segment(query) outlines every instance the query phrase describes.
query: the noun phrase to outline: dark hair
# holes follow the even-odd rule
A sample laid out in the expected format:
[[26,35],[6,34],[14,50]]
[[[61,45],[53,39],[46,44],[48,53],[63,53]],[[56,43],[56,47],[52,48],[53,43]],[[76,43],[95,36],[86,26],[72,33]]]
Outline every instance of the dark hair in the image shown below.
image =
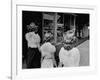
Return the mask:
[[74,47],[70,45],[66,46],[64,46],[64,49],[66,50],[70,50]]
[[28,25],[27,26],[27,31],[30,32],[34,32],[32,31],[37,32],[38,30],[38,25],[37,27],[36,23],[32,22]]

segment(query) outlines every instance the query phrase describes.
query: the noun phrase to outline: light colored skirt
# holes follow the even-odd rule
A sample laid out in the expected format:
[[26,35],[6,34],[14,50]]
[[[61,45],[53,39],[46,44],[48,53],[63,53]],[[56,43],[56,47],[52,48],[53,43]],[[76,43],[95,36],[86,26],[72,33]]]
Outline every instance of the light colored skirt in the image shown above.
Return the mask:
[[41,68],[53,68],[53,60],[48,58],[45,59],[45,57],[41,64]]

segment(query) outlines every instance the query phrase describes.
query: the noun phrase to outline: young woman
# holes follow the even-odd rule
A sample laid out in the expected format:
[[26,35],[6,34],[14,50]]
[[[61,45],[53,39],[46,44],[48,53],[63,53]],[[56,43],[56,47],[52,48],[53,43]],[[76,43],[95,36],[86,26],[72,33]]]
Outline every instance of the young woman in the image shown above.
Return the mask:
[[28,44],[28,48],[27,61],[27,68],[40,68],[41,66],[41,53],[39,52],[40,42],[40,36],[36,33],[37,31],[37,25],[36,27],[35,23],[31,23],[28,28],[29,29],[31,29],[31,31],[27,33],[26,34],[25,36]]
[[[73,29],[66,32],[66,34],[64,34],[64,41],[65,41],[65,43],[63,43],[63,47],[60,49],[60,52],[59,52],[59,61],[60,61],[59,64],[60,67],[65,66],[65,67],[71,67],[71,66],[74,67],[74,66],[79,66],[79,62],[80,62],[80,53],[79,51],[78,48],[75,47],[73,45],[71,45],[72,43],[71,41],[72,41],[73,38],[75,33],[75,30]],[[70,43],[71,43],[71,44]]]
[[56,64],[54,57],[54,53],[56,50],[55,46],[53,45],[49,42],[45,42],[40,48],[41,54],[42,52],[41,64],[41,68],[52,68],[57,65]]

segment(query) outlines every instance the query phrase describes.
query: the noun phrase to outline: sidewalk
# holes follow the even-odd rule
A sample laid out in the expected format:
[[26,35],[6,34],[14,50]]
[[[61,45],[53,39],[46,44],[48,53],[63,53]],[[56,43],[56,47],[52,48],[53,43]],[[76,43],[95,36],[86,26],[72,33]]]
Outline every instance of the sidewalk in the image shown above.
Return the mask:
[[90,56],[89,51],[89,40],[88,40],[84,42],[78,46],[76,47],[79,49],[80,53],[80,66],[89,66],[89,54]]

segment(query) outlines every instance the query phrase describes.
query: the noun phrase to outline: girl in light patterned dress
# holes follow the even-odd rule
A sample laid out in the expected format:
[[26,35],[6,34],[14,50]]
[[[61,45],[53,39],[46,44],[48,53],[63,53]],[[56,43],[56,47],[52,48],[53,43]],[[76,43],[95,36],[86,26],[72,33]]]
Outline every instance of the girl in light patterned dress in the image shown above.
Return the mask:
[[55,65],[54,53],[56,50],[55,46],[54,46],[49,42],[47,42],[43,44],[40,48],[41,54],[42,52],[41,64],[41,68],[53,68],[56,64]]

